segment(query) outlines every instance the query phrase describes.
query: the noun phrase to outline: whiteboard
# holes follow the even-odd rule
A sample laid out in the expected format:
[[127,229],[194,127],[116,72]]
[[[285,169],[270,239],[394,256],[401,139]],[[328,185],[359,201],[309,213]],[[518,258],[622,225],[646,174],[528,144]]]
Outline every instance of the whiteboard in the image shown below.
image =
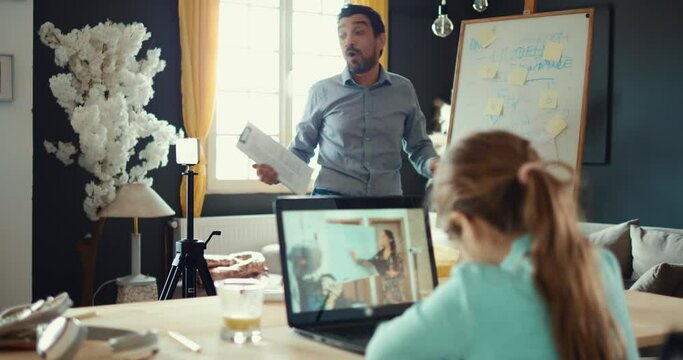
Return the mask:
[[580,168],[582,154],[593,18],[593,9],[574,10],[466,21],[462,21],[455,72],[448,144],[453,143],[474,132],[488,130],[507,130],[530,140],[544,160],[560,160]]
[[374,227],[358,225],[327,223],[326,228],[327,250],[326,254],[334,254],[334,259],[327,262],[328,272],[334,276],[337,282],[344,283],[367,278],[377,274],[374,267],[368,267],[357,264],[351,257],[351,251],[355,252],[358,259],[363,259],[367,260],[373,258],[379,250],[378,248],[376,232]]

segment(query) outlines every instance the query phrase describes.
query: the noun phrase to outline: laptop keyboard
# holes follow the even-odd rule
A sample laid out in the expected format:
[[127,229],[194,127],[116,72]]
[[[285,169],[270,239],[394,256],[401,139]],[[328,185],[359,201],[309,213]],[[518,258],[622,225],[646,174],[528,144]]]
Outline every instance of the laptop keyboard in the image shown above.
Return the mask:
[[369,342],[377,326],[368,324],[350,327],[316,329],[314,332],[320,335],[365,347]]

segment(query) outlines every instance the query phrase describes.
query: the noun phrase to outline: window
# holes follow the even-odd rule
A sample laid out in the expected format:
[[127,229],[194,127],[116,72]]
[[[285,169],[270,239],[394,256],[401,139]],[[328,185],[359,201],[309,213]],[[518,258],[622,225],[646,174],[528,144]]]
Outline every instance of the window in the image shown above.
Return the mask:
[[[343,4],[344,0],[221,0],[220,4],[217,85],[215,117],[212,130],[209,136],[208,177],[208,193],[285,192],[285,187],[265,185],[259,182],[248,158],[234,146],[246,122],[251,122],[285,147],[291,140],[302,115],[309,87],[316,81],[339,73],[346,65],[339,49],[336,28],[336,17]],[[310,166],[316,166],[316,160],[312,158]]]

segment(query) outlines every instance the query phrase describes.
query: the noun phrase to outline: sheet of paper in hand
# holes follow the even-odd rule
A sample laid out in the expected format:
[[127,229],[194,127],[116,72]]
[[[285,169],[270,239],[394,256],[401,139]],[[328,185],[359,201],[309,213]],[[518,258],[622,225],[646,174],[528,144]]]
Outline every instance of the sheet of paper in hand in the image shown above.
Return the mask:
[[240,150],[257,163],[267,164],[274,168],[278,175],[278,180],[284,185],[295,193],[301,195],[306,193],[313,169],[291,152],[252,124],[248,122],[238,140],[237,147]]

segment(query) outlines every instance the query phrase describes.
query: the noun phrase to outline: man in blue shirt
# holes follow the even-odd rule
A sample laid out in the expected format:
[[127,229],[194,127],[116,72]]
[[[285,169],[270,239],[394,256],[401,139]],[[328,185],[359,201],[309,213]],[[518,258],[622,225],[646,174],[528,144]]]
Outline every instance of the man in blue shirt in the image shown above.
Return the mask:
[[[311,87],[303,118],[297,127],[297,133],[288,148],[307,164],[313,156],[315,148],[319,146],[319,162],[321,169],[315,183],[313,195],[346,195],[353,196],[368,195],[373,196],[402,194],[400,174],[401,162],[401,147],[408,155],[410,161],[420,175],[430,178],[436,166],[437,156],[432,144],[426,133],[425,118],[420,109],[416,94],[411,82],[402,76],[384,71],[378,61],[386,41],[385,29],[380,17],[374,10],[365,6],[349,5],[340,12],[338,19],[338,35],[341,49],[348,65],[341,74],[318,82]],[[264,183],[273,184],[278,182],[277,175],[273,168],[265,164],[254,164],[259,179]]]

